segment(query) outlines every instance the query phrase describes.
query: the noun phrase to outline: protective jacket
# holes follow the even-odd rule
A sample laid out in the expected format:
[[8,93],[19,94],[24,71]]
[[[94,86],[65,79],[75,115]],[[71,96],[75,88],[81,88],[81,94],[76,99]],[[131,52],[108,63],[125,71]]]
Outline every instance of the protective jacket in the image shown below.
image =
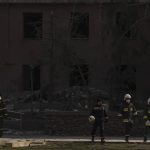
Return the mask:
[[95,105],[93,109],[92,108],[91,116],[92,114],[95,118],[95,123],[100,123],[105,121],[108,120],[108,116],[106,111],[104,105]]
[[[146,122],[146,124],[144,125],[149,126],[150,126],[150,105],[147,105],[144,112],[144,119]],[[148,121],[149,121],[149,122],[148,123]]]
[[133,122],[133,117],[137,115],[137,112],[135,106],[130,102],[131,103],[124,102],[122,105],[121,109],[121,113],[123,118],[123,122]]

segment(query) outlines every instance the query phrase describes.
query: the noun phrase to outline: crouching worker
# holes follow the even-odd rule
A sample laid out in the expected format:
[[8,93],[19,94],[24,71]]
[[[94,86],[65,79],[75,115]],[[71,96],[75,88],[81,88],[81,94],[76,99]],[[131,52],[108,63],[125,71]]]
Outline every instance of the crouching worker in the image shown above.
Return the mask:
[[134,116],[137,116],[137,112],[135,107],[131,101],[131,95],[129,94],[125,94],[124,98],[124,102],[122,103],[121,110],[121,116],[123,117],[123,121],[125,132],[125,141],[128,142],[129,142],[130,133],[134,123]]
[[147,103],[144,114],[145,126],[144,138],[144,142],[147,142],[148,131],[149,133],[150,131],[149,132],[150,128],[150,98],[148,98]]
[[93,126],[91,134],[92,138],[92,142],[94,142],[94,139],[97,128],[99,128],[101,140],[102,145],[105,141],[104,138],[105,140],[104,133],[104,123],[108,121],[108,117],[104,106],[101,99],[99,99],[98,98],[97,103],[92,110],[91,115],[90,113],[89,121],[92,122],[93,122]]

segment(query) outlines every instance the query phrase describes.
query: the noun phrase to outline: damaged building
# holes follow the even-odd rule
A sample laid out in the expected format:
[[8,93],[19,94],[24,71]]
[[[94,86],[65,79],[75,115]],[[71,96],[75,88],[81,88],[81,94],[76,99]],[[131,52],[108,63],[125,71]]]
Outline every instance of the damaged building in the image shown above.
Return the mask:
[[31,92],[45,89],[49,93],[75,87],[86,87],[104,91],[108,94],[110,98],[115,97],[118,101],[121,96],[128,92],[134,95],[133,97],[138,101],[142,101],[149,97],[150,89],[149,87],[150,83],[150,73],[149,69],[150,65],[150,7],[149,0],[129,0],[126,2],[123,0],[0,0],[0,58],[0,90],[3,95],[7,97],[14,95],[20,95],[25,92]]

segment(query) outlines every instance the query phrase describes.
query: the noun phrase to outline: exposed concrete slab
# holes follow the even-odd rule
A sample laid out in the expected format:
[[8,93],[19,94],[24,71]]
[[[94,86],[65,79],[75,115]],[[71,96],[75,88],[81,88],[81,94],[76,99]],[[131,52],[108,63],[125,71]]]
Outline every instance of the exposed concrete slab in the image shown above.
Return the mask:
[[18,142],[13,142],[12,145],[13,148],[22,147],[29,147],[29,146],[31,142],[29,141],[16,141]]
[[0,140],[0,146],[5,146],[7,141],[5,140]]
[[46,145],[46,142],[32,142],[32,144],[31,142],[29,146],[33,147],[36,146],[41,146]]
[[38,146],[46,145],[46,143],[45,139],[23,139],[19,140],[21,139],[7,138],[4,138],[0,139],[0,146],[9,146],[14,148],[21,147]]

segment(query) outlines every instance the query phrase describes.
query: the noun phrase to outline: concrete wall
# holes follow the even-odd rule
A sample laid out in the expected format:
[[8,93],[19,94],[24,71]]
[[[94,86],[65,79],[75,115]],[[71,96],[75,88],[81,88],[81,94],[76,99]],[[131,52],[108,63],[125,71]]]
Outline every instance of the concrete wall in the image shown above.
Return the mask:
[[[46,85],[49,81],[49,69],[50,67],[49,62],[51,62],[48,49],[52,44],[51,35],[54,34],[54,47],[53,51],[54,53],[53,57],[54,67],[54,81],[55,89],[61,89],[69,87],[69,76],[71,69],[69,66],[70,60],[75,62],[74,58],[72,54],[79,58],[89,65],[90,74],[89,75],[89,86],[103,89],[108,91],[110,90],[110,86],[118,92],[120,92],[118,83],[114,83],[118,80],[118,73],[113,74],[115,66],[124,64],[129,66],[134,65],[136,69],[136,76],[137,96],[139,99],[146,98],[148,95],[149,71],[147,71],[149,67],[149,25],[150,18],[149,17],[149,9],[147,9],[148,5],[143,4],[138,5],[129,5],[122,3],[112,4],[113,3],[102,4],[76,4],[78,5],[67,4],[0,4],[0,18],[1,22],[0,27],[0,63],[1,68],[0,81],[1,86],[0,90],[7,93],[22,92],[22,65],[24,64],[41,65],[41,79],[42,87]],[[23,34],[23,12],[43,12],[43,40],[32,40],[24,39]],[[69,24],[70,14],[72,11],[81,12],[89,12],[89,39],[71,39],[70,34],[70,28]],[[137,32],[138,34],[135,39],[125,39],[123,34],[119,33],[115,23],[115,16],[118,11],[128,12],[129,16],[135,13],[139,16],[135,20],[135,24],[131,28],[137,28]],[[53,33],[51,30],[51,23],[54,27]],[[111,78],[115,78],[114,82],[110,82]],[[53,13],[53,22],[52,19],[52,11]],[[125,91],[121,91],[123,95]]]

